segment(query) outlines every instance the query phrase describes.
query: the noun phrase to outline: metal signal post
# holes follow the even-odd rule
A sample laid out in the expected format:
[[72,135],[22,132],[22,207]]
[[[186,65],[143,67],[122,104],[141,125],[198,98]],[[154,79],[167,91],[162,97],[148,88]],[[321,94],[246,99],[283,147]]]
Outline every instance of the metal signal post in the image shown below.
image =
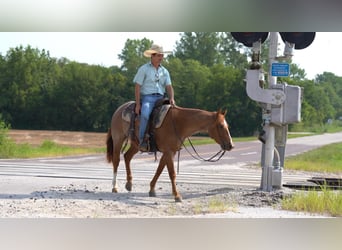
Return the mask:
[[[272,117],[272,104],[266,103],[263,113],[263,129],[265,132],[265,144],[263,145],[262,156],[261,165],[262,163],[262,172],[260,189],[264,191],[272,191],[273,186],[280,187],[282,183],[273,183],[273,175],[275,168],[273,165],[274,160],[275,142],[275,126],[271,123]],[[276,85],[277,81],[277,77],[272,75],[272,64],[275,63],[275,58],[277,57],[278,41],[278,34],[275,32],[270,32],[269,53],[269,63],[268,88],[273,90]],[[281,182],[282,178],[282,169],[277,167],[277,176],[275,176],[274,181]]]

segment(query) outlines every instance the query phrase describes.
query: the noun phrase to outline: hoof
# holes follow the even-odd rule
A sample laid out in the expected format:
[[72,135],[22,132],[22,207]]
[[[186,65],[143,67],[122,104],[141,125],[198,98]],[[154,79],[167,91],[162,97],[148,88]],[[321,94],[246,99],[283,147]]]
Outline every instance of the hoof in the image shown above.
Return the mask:
[[112,191],[112,193],[118,193],[118,192],[117,188],[113,188]]
[[132,192],[132,183],[128,182],[127,182],[125,186],[126,190],[130,192],[131,190]]
[[180,197],[175,197],[175,202],[182,202],[182,198]]
[[156,193],[154,191],[150,191],[149,193],[149,197],[156,197]]

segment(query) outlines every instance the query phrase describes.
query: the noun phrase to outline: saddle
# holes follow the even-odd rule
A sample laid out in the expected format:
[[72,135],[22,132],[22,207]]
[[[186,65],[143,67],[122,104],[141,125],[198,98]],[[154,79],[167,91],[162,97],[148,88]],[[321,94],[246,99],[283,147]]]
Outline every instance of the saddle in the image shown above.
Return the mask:
[[[164,98],[158,101],[157,101],[155,105],[149,118],[149,120],[144,137],[148,137],[149,152],[157,152],[158,148],[155,141],[154,131],[162,125],[165,118],[171,106],[168,98]],[[130,101],[128,106],[126,108],[122,113],[122,119],[130,123],[129,130],[129,136],[134,139],[135,133],[135,123],[136,119],[135,108],[135,101]]]

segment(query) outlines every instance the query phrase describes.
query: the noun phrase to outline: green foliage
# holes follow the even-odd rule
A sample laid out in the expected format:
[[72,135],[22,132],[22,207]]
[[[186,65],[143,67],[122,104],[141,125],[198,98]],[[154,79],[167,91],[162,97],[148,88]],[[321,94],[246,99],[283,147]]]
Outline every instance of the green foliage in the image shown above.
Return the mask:
[[[135,40],[127,39],[127,40],[121,54],[118,55],[119,59],[122,60],[122,69],[127,72],[129,72],[135,74],[138,69],[140,66],[148,61],[143,55],[144,51],[151,47],[152,43],[152,41],[145,38],[141,39],[143,40]],[[133,79],[134,75],[132,78]]]
[[[223,64],[229,66],[231,66],[238,69],[244,70],[249,67],[248,66],[248,61],[247,59],[250,54],[248,49],[246,50],[242,44],[237,42],[232,36],[229,32],[224,32],[219,34],[220,40],[219,49],[221,56],[223,59]],[[241,53],[241,51],[244,51],[245,49],[246,53]]]
[[109,125],[108,117],[111,117],[113,110],[125,100],[126,93],[125,78],[120,72],[116,73],[113,68],[105,68],[100,66],[83,64],[63,59],[58,60],[49,57],[49,53],[42,52],[29,46],[25,49],[21,47],[10,50],[1,65],[0,80],[1,89],[5,89],[0,94],[0,106],[5,120],[13,125],[11,126],[18,129],[46,129],[69,130],[98,131],[105,131]]
[[[134,99],[134,88],[133,79],[138,67],[149,60],[142,55],[144,50],[150,47],[153,41],[145,38],[140,40],[127,40],[121,54],[117,55],[122,61],[121,67],[114,66],[108,68],[97,65],[90,65],[71,61],[66,58],[52,58],[48,51],[38,49],[30,46],[11,48],[6,55],[0,57],[0,110],[3,121],[18,129],[36,129],[98,131],[104,132],[108,128],[113,111],[125,102]],[[198,108],[215,111],[220,108],[228,109],[227,119],[230,125],[232,136],[251,136],[261,128],[261,107],[246,95],[245,86],[245,70],[250,59],[250,50],[235,41],[229,32],[186,32],[180,34],[180,40],[176,44],[174,52],[170,56],[166,57],[163,64],[169,69],[175,92],[176,103],[180,106]],[[280,79],[285,81],[289,84],[302,86],[304,90],[302,109],[302,123],[290,125],[290,129],[301,130],[321,131],[326,129],[327,119],[338,120],[342,115],[342,78],[327,72],[317,76],[314,81],[305,79],[305,71],[292,63],[291,68],[291,77]],[[267,47],[264,43],[262,49],[262,57],[263,67],[267,69]]]
[[245,76],[243,71],[231,66],[225,66],[221,64],[217,64],[211,68],[212,75],[210,81],[204,88],[203,94],[204,100],[203,105],[205,104],[206,108],[213,111],[219,108],[226,109],[228,110],[227,119],[231,131],[234,136],[250,136],[256,131],[260,123],[260,109],[257,104],[248,97],[245,90],[244,78]]
[[182,60],[192,59],[197,61],[201,64],[207,66],[212,66],[217,63],[222,63],[223,59],[218,49],[220,41],[220,38],[217,32],[185,32],[181,37],[180,41],[176,43],[177,45],[175,53],[176,57]]
[[[174,88],[176,99],[177,105],[187,107],[200,107],[203,102],[203,89],[209,82],[211,75],[210,69],[206,66],[201,64],[197,61],[189,59],[182,61],[178,59],[171,59],[169,63],[169,68],[170,74],[175,75],[175,80],[173,77],[172,81],[174,82]],[[178,67],[182,67],[180,71],[176,71]]]

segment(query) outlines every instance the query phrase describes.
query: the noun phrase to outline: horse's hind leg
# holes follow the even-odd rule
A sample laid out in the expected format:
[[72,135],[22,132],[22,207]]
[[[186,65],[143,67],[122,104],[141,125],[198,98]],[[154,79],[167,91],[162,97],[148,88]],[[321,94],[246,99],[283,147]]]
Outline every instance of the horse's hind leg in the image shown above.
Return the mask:
[[134,155],[138,152],[138,148],[137,145],[131,145],[127,152],[124,155],[125,164],[126,168],[126,179],[127,181],[125,187],[127,191],[131,191],[132,189],[132,175],[130,166],[130,162]]
[[158,167],[154,176],[151,182],[150,183],[150,187],[149,196],[152,197],[156,197],[155,187],[156,183],[164,168],[166,164],[164,154],[160,159]]
[[117,193],[118,191],[117,178],[118,168],[120,160],[121,146],[122,148],[123,141],[118,141],[120,142],[115,142],[113,148],[113,157],[112,161],[113,165],[113,174],[112,187],[112,191],[113,193]]

